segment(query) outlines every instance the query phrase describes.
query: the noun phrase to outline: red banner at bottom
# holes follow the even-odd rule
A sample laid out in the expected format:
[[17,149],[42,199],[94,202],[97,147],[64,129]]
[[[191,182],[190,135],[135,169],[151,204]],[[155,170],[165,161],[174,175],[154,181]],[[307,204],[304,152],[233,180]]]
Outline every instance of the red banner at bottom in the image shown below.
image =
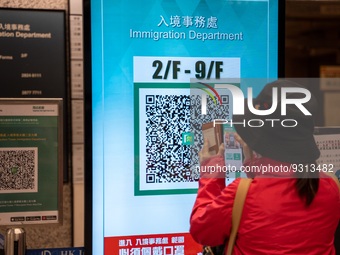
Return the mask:
[[165,234],[143,235],[108,237],[104,238],[104,254],[107,255],[200,255],[202,251],[202,246],[198,244],[194,241],[189,233],[174,233],[172,234]]

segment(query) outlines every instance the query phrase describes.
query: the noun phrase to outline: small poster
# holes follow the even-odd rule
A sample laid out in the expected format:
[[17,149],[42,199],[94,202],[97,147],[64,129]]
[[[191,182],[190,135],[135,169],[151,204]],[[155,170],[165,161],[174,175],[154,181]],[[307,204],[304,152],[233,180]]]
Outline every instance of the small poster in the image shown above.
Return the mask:
[[61,221],[62,191],[62,178],[63,156],[62,149],[63,145],[62,138],[62,99],[31,100],[27,99],[19,100],[14,100],[0,99],[0,220],[0,225],[12,225],[58,223]]
[[331,91],[335,90],[339,91],[340,89],[340,66],[334,66],[336,65],[332,66],[320,66],[320,78],[321,76],[320,83],[320,89],[324,91]]
[[317,162],[321,168],[322,172],[329,172],[335,174],[340,180],[340,127],[317,127],[315,130],[315,139],[317,144],[320,151],[320,156]]

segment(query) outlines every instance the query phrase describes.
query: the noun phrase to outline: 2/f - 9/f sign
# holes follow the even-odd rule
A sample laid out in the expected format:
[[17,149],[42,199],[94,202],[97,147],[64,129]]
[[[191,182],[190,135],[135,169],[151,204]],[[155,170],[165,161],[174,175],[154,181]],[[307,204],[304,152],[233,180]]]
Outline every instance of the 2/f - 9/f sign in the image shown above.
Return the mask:
[[[177,61],[169,60],[165,63],[160,60],[155,60],[152,65],[156,69],[153,75],[153,79],[167,79],[171,74],[173,79],[178,79],[178,74],[184,71],[185,74],[189,74],[193,73],[191,69],[185,69],[181,68],[181,61]],[[199,60],[194,63],[194,78],[199,79],[211,79],[209,78],[219,79],[221,78],[221,74],[223,71],[223,61],[211,61],[207,63],[203,61]]]
[[235,78],[240,78],[240,58],[216,58],[194,57],[134,57],[134,82],[190,82],[190,79],[212,79]]

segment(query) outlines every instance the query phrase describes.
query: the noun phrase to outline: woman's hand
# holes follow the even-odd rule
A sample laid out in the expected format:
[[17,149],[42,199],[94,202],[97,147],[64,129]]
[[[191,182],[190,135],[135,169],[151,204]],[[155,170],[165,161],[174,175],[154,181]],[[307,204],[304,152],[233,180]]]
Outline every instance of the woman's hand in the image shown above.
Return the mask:
[[[199,159],[200,163],[209,158],[216,155],[214,155],[209,152],[210,145],[209,147],[209,142],[207,138],[205,138],[204,141],[203,147],[201,151],[199,153]],[[222,142],[219,147],[219,149],[217,155],[221,155],[222,157],[224,154],[224,145]]]
[[237,133],[235,133],[235,139],[239,142],[243,149],[244,159],[244,161],[252,160],[254,156],[253,150],[247,145]]

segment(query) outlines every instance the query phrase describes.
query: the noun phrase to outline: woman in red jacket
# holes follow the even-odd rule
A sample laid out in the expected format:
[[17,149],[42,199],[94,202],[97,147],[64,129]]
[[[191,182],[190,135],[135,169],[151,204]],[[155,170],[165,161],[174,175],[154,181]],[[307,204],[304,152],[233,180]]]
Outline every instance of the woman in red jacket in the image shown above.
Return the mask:
[[[300,255],[336,255],[334,245],[334,234],[340,219],[340,194],[338,184],[324,172],[326,168],[319,168],[315,161],[321,156],[313,135],[314,125],[312,116],[304,114],[301,109],[292,104],[287,104],[285,119],[295,120],[296,126],[292,127],[286,127],[281,125],[273,127],[273,122],[269,122],[262,126],[256,128],[245,125],[234,125],[239,137],[239,141],[243,146],[243,151],[245,160],[242,169],[247,171],[247,175],[253,179],[246,198],[236,241],[233,252],[234,255],[260,255],[264,254],[273,255],[279,254]],[[231,214],[236,191],[240,178],[236,179],[229,185],[225,187],[224,173],[212,173],[206,172],[201,174],[197,196],[190,219],[190,232],[195,241],[203,245],[216,246],[225,243],[229,236],[231,228]],[[296,83],[284,80],[280,80],[266,85],[254,102],[258,110],[267,110],[272,108],[272,102],[273,88],[279,92],[284,87],[300,87]],[[219,154],[215,156],[209,156],[207,140],[200,153],[201,168],[207,166],[224,166],[224,145],[220,146]],[[244,116],[233,116],[233,122],[238,123],[252,119],[262,119],[258,116],[254,116],[247,109]],[[314,113],[316,109],[316,102],[313,95],[310,100],[302,105],[310,112]],[[274,119],[282,119],[279,102],[276,112],[261,118]],[[291,93],[288,98],[301,98],[301,93]]]

